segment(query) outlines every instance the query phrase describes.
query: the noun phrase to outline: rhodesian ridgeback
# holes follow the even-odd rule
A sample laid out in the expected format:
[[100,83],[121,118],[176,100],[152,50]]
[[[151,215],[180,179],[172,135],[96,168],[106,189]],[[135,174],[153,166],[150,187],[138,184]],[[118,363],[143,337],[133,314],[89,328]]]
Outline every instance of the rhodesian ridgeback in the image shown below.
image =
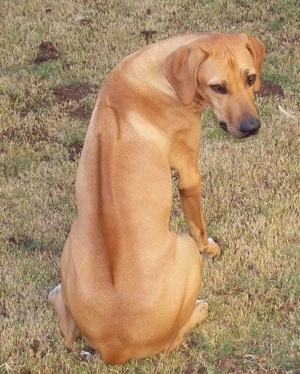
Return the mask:
[[[168,39],[148,46],[122,60],[112,71],[100,89],[84,144],[76,178],[76,196],[78,216],[72,227],[61,257],[61,283],[48,296],[58,315],[60,328],[67,347],[71,348],[80,332],[90,346],[97,350],[104,361],[110,364],[120,364],[132,359],[152,356],[160,352],[168,353],[182,342],[185,334],[207,316],[207,302],[197,300],[201,284],[202,251],[212,256],[220,254],[220,247],[207,236],[201,206],[201,178],[197,163],[200,140],[200,113],[205,106],[211,106],[222,128],[240,139],[257,133],[260,123],[253,101],[254,92],[261,88],[259,75],[265,51],[264,45],[258,40],[245,34],[204,34],[194,33]],[[178,171],[178,187],[184,212],[190,228],[190,234],[170,232],[169,226],[172,198],[171,167]]]

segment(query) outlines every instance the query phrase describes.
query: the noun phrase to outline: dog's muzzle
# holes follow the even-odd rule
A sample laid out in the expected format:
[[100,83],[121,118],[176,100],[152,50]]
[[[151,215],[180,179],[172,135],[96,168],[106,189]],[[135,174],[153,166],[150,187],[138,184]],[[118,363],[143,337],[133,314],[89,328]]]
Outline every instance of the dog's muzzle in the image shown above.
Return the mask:
[[240,130],[242,134],[246,137],[257,134],[258,131],[261,125],[260,121],[256,118],[252,118],[243,121],[240,126]]
[[232,132],[236,137],[241,138],[248,137],[257,134],[258,131],[261,125],[260,121],[256,118],[253,118],[242,121],[238,130],[238,132],[235,132],[228,130],[228,126],[226,122],[222,121],[220,123],[221,128],[225,131],[228,132]]

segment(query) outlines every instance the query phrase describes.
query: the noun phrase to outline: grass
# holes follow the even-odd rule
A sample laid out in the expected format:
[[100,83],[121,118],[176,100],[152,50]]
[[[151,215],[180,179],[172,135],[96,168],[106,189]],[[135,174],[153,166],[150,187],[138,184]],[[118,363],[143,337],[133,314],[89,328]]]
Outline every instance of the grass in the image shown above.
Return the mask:
[[[300,373],[299,286],[300,241],[299,232],[300,201],[299,190],[300,139],[299,120],[299,0],[270,0],[267,4],[259,1],[237,0],[193,0],[125,1],[52,1],[1,2],[0,67],[0,225],[0,373],[185,373],[221,373]],[[209,302],[210,313],[206,321],[190,333],[184,344],[168,357],[159,355],[150,359],[130,362],[120,367],[108,367],[98,357],[85,362],[79,355],[84,342],[79,340],[73,352],[66,351],[58,331],[57,320],[47,301],[47,293],[59,280],[59,255],[76,212],[74,197],[74,180],[88,119],[95,101],[96,89],[121,58],[149,43],[188,31],[248,32],[263,40],[268,49],[262,77],[284,88],[285,97],[270,96],[256,100],[263,126],[258,136],[240,142],[221,131],[212,113],[207,110],[203,116],[203,138],[199,163],[203,177],[203,205],[210,235],[217,239],[224,250],[223,256],[215,261],[205,259],[203,288],[200,296]],[[170,225],[174,230],[187,231],[174,184],[174,205]],[[36,63],[43,42],[52,42],[56,58]],[[295,117],[290,119],[278,110],[278,104]],[[69,87],[61,96],[57,95],[57,87]]]

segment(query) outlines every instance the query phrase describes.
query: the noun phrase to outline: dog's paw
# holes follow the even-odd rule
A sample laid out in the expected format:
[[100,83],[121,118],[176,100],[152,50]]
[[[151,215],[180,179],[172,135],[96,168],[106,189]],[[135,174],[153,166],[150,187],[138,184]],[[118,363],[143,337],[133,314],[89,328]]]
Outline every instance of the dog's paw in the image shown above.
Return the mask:
[[93,359],[94,357],[95,356],[91,353],[87,351],[84,351],[84,350],[80,352],[80,359],[83,361],[88,361]]
[[82,350],[80,354],[81,360],[86,361],[88,361],[95,358],[99,355],[97,351],[90,347],[87,347],[83,350]]
[[211,238],[208,238],[208,240],[207,244],[204,248],[204,251],[202,251],[211,257],[216,257],[220,255],[221,253],[221,249],[219,245]]
[[55,287],[52,291],[51,290],[48,295],[48,299],[52,304],[54,300],[61,291],[61,284],[59,284],[59,285]]
[[196,306],[198,306],[204,309],[208,309],[208,304],[205,300],[201,300],[197,299],[196,304]]
[[208,303],[203,300],[197,300],[196,305],[196,309],[199,314],[199,322],[200,322],[206,318],[208,314]]

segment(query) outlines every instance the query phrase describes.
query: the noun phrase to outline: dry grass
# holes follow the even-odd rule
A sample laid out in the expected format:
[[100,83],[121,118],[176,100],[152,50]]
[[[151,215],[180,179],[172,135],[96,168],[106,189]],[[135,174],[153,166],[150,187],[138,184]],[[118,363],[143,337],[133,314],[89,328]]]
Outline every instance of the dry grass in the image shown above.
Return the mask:
[[[271,0],[267,3],[257,1],[193,0],[127,1],[51,1],[31,0],[24,2],[3,0],[0,6],[1,27],[0,40],[0,219],[1,223],[0,324],[0,372],[7,373],[223,373],[300,373],[299,288],[299,227],[300,207],[299,184],[299,81],[299,2],[295,0]],[[202,170],[204,207],[210,235],[218,239],[225,253],[218,261],[205,260],[204,281],[201,297],[209,300],[210,316],[202,325],[192,331],[183,345],[168,357],[160,356],[115,367],[106,366],[98,357],[86,362],[79,357],[84,342],[79,341],[73,353],[66,352],[59,334],[56,317],[47,302],[47,293],[59,280],[58,258],[71,223],[76,213],[74,199],[74,181],[81,145],[95,98],[95,86],[99,86],[113,66],[123,57],[148,43],[180,33],[209,30],[224,32],[247,32],[261,38],[267,46],[268,51],[262,77],[284,88],[285,97],[258,98],[257,103],[263,125],[259,135],[245,141],[237,141],[220,130],[211,112],[207,110],[203,117],[203,140],[199,164]],[[188,230],[175,193],[171,228],[178,230]],[[290,118],[280,112],[278,104],[295,117]],[[51,42],[46,49],[41,42]]]

